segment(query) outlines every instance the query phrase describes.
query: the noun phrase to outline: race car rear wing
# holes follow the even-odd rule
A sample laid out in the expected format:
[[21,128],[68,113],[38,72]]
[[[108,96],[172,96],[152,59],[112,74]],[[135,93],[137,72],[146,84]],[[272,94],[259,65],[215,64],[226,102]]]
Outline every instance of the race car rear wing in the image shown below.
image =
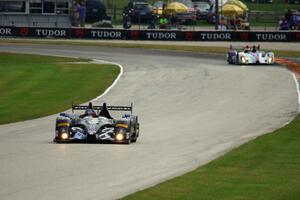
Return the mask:
[[[72,112],[74,112],[74,110],[82,110],[93,109],[97,111],[101,111],[103,107],[104,106],[93,106],[90,102],[89,105],[76,105],[72,104]],[[107,106],[107,109],[113,111],[130,111],[132,115],[133,109],[133,104],[132,102],[130,106]]]
[[250,45],[244,45],[246,46],[237,45],[233,46],[231,43],[229,47],[230,50],[234,49],[238,50],[236,49],[241,49],[242,50],[246,48],[246,47],[251,48],[255,47],[257,50],[260,50],[260,44],[254,45],[256,44]]

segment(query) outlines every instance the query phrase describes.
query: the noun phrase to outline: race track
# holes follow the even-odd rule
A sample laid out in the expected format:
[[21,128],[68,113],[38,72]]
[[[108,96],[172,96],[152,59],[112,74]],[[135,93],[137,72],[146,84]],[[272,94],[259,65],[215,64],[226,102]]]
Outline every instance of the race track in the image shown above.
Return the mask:
[[[283,126],[296,116],[298,108],[298,95],[295,81],[289,71],[278,66],[231,66],[227,65],[223,56],[213,55],[207,56],[197,53],[188,53],[133,49],[48,45],[25,45],[1,44],[0,51],[43,54],[92,58],[120,63],[124,68],[124,73],[115,87],[106,95],[94,103],[102,103],[127,105],[134,101],[134,113],[139,116],[141,127],[141,136],[136,144],[126,145],[92,144],[53,144],[55,115],[39,119],[0,126],[0,199],[10,200],[55,199],[115,199],[178,175],[182,174],[223,154],[233,148],[257,136]],[[84,80],[74,80],[78,85]]]

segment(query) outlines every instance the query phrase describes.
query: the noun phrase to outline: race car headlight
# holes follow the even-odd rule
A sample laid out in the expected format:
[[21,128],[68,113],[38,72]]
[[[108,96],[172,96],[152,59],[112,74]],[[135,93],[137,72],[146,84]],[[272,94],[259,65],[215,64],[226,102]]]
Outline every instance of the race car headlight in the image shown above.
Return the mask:
[[271,56],[268,60],[269,63],[272,63],[272,59]]
[[122,133],[118,133],[116,136],[116,140],[118,141],[122,141],[124,139],[124,135]]
[[243,63],[247,62],[246,61],[245,57],[241,57],[241,62]]
[[61,136],[61,138],[65,140],[66,139],[68,139],[69,135],[66,133],[62,133]]

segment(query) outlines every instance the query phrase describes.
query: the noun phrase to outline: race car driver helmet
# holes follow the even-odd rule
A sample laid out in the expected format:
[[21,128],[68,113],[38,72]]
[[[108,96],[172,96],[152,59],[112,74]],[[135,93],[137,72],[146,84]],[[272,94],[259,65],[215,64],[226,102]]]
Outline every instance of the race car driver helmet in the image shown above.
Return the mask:
[[250,48],[247,44],[244,49],[244,51],[245,53],[249,51],[250,49]]
[[96,112],[92,109],[87,109],[85,112],[85,116],[89,116],[96,117]]

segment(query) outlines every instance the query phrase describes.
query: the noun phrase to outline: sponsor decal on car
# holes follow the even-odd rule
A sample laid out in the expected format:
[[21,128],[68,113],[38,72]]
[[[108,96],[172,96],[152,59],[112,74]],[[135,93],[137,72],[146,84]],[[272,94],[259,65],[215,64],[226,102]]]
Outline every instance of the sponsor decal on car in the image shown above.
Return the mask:
[[116,127],[119,127],[128,128],[128,125],[126,124],[116,124]]
[[68,123],[58,123],[57,125],[58,127],[65,126],[70,126],[70,124]]

